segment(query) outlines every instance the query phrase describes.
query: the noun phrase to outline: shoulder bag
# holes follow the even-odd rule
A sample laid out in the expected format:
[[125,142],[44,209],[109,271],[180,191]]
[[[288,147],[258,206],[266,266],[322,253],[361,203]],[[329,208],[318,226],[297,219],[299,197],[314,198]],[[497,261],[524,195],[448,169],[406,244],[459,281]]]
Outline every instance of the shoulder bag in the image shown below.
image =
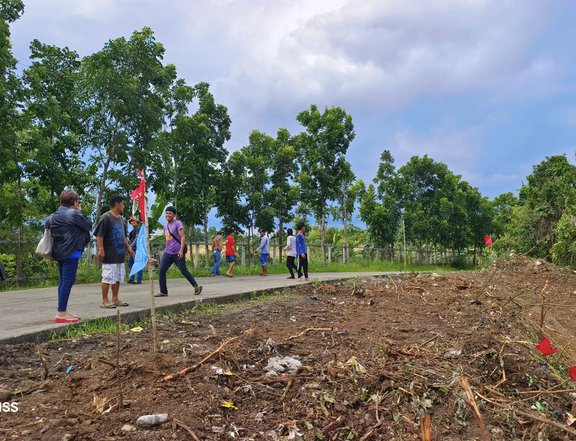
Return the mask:
[[52,254],[53,250],[53,241],[52,234],[50,228],[51,216],[48,221],[49,225],[46,229],[45,227],[44,233],[36,248],[35,253],[41,257],[47,259],[53,260]]
[[[175,235],[174,234],[167,225],[166,227],[174,239],[180,244],[181,244],[180,238]],[[188,248],[186,243],[185,242],[183,252],[184,256],[187,254]]]

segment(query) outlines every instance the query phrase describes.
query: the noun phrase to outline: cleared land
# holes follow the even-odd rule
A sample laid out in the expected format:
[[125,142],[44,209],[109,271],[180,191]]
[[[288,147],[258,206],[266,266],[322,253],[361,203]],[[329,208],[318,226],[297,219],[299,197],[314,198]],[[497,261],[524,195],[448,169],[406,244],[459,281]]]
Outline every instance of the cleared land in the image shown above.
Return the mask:
[[[422,439],[455,440],[576,439],[576,429],[570,425],[576,410],[576,385],[565,369],[576,362],[576,350],[572,338],[576,330],[576,276],[572,271],[523,257],[495,262],[490,268],[478,272],[358,279],[347,282],[304,285],[284,290],[283,295],[232,306],[214,308],[211,313],[189,312],[159,319],[159,352],[152,352],[150,330],[121,334],[119,346],[116,335],[86,337],[78,340],[2,347],[0,358],[0,402],[17,402],[19,411],[0,413],[0,434],[4,439],[149,440],[269,440],[292,439],[315,440]],[[168,422],[149,428],[138,427],[135,420],[144,414],[168,413]],[[545,358],[533,347],[545,334],[559,351]]]

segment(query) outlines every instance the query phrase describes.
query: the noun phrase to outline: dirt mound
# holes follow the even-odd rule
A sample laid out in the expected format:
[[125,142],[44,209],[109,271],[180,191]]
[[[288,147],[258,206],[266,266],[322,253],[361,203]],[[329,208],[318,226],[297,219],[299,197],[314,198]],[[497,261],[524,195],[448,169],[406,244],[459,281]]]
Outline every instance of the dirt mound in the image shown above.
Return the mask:
[[[119,352],[115,336],[99,336],[39,345],[4,346],[0,360],[0,402],[18,402],[18,412],[3,412],[0,432],[5,439],[80,440],[200,439],[205,440],[305,440],[432,439],[451,440],[576,439],[576,430],[570,426],[576,389],[565,368],[576,361],[570,338],[575,333],[576,276],[570,271],[520,256],[497,262],[482,272],[396,276],[322,285],[306,284],[279,296],[222,309],[218,314],[188,313],[159,319],[159,352],[152,351],[149,330],[122,334]],[[533,346],[545,334],[560,351],[544,359]],[[168,413],[168,422],[142,428],[135,423],[141,415]]]

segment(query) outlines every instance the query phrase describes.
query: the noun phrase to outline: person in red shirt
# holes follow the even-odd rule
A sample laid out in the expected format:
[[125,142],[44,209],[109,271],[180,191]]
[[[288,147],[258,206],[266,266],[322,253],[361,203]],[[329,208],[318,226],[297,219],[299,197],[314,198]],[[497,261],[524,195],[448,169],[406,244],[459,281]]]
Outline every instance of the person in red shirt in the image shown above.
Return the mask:
[[226,275],[228,277],[233,277],[233,269],[236,263],[237,255],[233,234],[233,230],[229,230],[226,238],[225,249],[226,261],[229,265]]

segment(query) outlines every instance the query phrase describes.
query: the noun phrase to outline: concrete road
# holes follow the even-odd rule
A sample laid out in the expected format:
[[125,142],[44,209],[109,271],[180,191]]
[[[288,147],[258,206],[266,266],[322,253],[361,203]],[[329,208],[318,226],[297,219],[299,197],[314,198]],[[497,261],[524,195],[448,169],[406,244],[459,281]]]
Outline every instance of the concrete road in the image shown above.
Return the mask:
[[[156,310],[176,310],[190,308],[202,302],[223,303],[245,298],[254,293],[262,292],[319,281],[339,280],[359,277],[382,276],[389,274],[384,272],[354,273],[312,273],[308,282],[288,279],[286,274],[263,277],[257,276],[213,277],[197,278],[197,282],[204,287],[201,296],[194,296],[192,286],[183,278],[168,280],[169,297],[154,298]],[[66,325],[53,324],[57,306],[57,287],[0,292],[0,310],[2,319],[0,327],[0,343],[6,344],[39,341],[43,340],[51,330],[64,330]],[[81,284],[73,287],[68,306],[69,311],[81,317],[81,322],[104,317],[117,317],[116,309],[101,309],[101,284]],[[120,299],[128,303],[128,307],[119,308],[123,321],[132,322],[150,315],[150,282],[145,280],[141,285],[122,284],[120,288]],[[158,281],[153,281],[154,293],[158,292]]]

